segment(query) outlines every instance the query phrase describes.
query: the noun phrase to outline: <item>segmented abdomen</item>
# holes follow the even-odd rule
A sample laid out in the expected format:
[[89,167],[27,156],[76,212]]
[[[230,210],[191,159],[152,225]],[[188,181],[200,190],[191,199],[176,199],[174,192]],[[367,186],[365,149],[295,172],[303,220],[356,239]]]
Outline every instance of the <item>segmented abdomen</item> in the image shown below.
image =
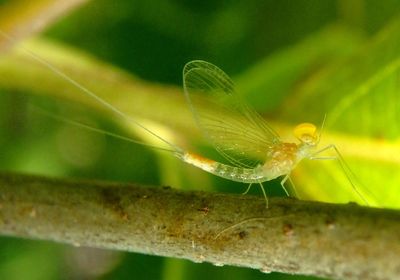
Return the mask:
[[203,157],[195,154],[189,153],[185,153],[182,158],[185,162],[193,165],[203,170],[213,174],[217,176],[225,178],[234,181],[246,183],[256,183],[265,180],[258,170],[257,168],[253,169],[248,168],[236,167],[220,163]]

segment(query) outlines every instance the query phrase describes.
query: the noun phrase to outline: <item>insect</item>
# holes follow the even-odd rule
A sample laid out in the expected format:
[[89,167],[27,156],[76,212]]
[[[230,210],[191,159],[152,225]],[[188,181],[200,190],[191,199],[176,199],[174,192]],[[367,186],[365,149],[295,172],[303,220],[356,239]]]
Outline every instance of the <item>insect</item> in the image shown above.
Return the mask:
[[[178,156],[184,161],[213,174],[230,180],[249,184],[247,192],[254,183],[259,184],[268,206],[268,199],[262,183],[282,176],[281,185],[288,196],[289,194],[284,183],[289,179],[290,173],[300,161],[306,158],[313,160],[321,159],[330,160],[337,160],[342,168],[356,193],[368,204],[366,200],[358,190],[350,177],[351,172],[336,146],[332,144],[317,150],[320,141],[324,121],[319,132],[313,123],[301,123],[294,128],[294,136],[299,140],[299,144],[283,142],[278,135],[257,112],[246,104],[235,91],[234,84],[227,74],[216,66],[206,61],[196,60],[186,64],[183,71],[183,82],[185,95],[198,125],[206,137],[213,145],[218,152],[229,161],[231,165],[221,163],[187,152]],[[221,114],[220,118],[208,110],[207,101],[211,101]],[[327,157],[318,155],[330,149],[335,152],[335,156]],[[292,183],[294,194],[297,195],[293,183]]]
[[[299,144],[283,142],[278,135],[259,114],[245,103],[235,91],[234,84],[227,74],[216,66],[206,61],[196,60],[190,62],[185,65],[183,71],[183,82],[184,92],[195,119],[200,129],[215,148],[230,164],[215,161],[185,150],[170,142],[113,106],[45,60],[27,49],[22,49],[35,60],[46,67],[119,116],[139,127],[168,145],[170,149],[165,149],[184,162],[220,177],[235,181],[250,184],[245,193],[247,193],[252,184],[259,184],[268,208],[268,199],[262,183],[282,176],[281,184],[287,195],[290,195],[285,186],[291,172],[302,159],[331,159],[338,160],[350,183],[357,194],[368,204],[351,180],[348,167],[337,149],[333,144],[318,150],[323,124],[319,132],[314,124],[308,123],[301,123],[294,128],[294,134],[299,141]],[[329,149],[333,150],[337,156],[331,157],[318,157],[321,153]],[[104,133],[131,142],[138,143],[138,141],[125,137],[106,132]],[[221,113],[217,115],[210,111],[207,105],[211,103]],[[1,36],[13,42],[11,37],[0,31]],[[99,132],[105,132],[84,125],[80,125]]]

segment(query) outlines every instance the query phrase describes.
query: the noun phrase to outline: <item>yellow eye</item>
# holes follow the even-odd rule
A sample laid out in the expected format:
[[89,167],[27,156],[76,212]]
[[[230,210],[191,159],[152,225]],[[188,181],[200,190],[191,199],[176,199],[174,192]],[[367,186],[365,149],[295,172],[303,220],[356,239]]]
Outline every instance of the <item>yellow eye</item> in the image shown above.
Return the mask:
[[317,139],[317,129],[315,125],[311,123],[301,123],[294,128],[294,136],[303,142],[315,142]]

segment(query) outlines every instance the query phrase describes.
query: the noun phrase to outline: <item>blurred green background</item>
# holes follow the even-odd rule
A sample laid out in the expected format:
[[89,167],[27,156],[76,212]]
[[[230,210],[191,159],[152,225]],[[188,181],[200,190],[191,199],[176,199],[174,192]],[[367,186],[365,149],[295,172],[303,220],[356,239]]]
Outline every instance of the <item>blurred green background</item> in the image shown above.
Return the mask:
[[[400,0],[353,0],[235,1],[125,1],[97,0],[82,6],[46,29],[39,40],[55,42],[64,49],[38,47],[37,52],[46,59],[56,53],[76,60],[60,59],[61,63],[71,63],[64,71],[97,92],[99,81],[91,79],[96,76],[111,88],[106,91],[117,99],[123,88],[132,81],[152,88],[131,93],[131,102],[121,101],[134,108],[132,115],[155,129],[161,125],[159,132],[184,145],[212,155],[212,150],[205,142],[197,140],[198,134],[189,113],[178,113],[187,109],[181,99],[182,67],[190,60],[203,59],[218,65],[234,79],[241,94],[260,112],[285,139],[294,124],[309,120],[319,125],[327,113],[326,141],[336,143],[360,182],[361,191],[377,206],[399,208],[400,124],[399,70],[400,60]],[[125,135],[133,132],[87,103],[92,101],[73,100],[82,94],[76,89],[71,90],[45,81],[60,80],[44,68],[43,81],[36,80],[38,71],[18,63],[14,70],[10,67],[1,67],[0,90],[0,169],[55,176],[137,182],[148,184],[241,193],[245,186],[214,178],[181,163],[167,155],[75,127],[31,110],[32,103],[62,116]],[[31,241],[2,237],[0,241],[0,279],[279,279],[313,279],[276,273],[266,274],[250,269],[197,264],[182,260],[67,246],[41,241]],[[335,163],[306,163],[294,171],[293,176],[302,198],[336,202],[360,201]],[[269,195],[284,195],[277,181],[267,185]],[[121,73],[131,75],[127,83],[112,79]],[[140,95],[142,91],[155,92],[149,99]],[[148,139],[144,135],[136,131],[137,138]],[[119,87],[112,91],[113,82]],[[36,44],[29,49],[36,51]]]

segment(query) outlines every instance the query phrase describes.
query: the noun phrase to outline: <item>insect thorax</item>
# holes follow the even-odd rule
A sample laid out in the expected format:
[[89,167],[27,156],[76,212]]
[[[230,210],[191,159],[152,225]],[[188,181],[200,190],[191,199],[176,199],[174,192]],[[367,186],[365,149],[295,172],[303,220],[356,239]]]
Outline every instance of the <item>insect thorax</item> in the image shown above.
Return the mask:
[[277,177],[290,173],[298,161],[298,157],[297,155],[299,147],[296,143],[280,143],[272,148],[268,153],[267,157],[268,159],[263,166],[263,172],[265,177],[269,180],[271,180]]

